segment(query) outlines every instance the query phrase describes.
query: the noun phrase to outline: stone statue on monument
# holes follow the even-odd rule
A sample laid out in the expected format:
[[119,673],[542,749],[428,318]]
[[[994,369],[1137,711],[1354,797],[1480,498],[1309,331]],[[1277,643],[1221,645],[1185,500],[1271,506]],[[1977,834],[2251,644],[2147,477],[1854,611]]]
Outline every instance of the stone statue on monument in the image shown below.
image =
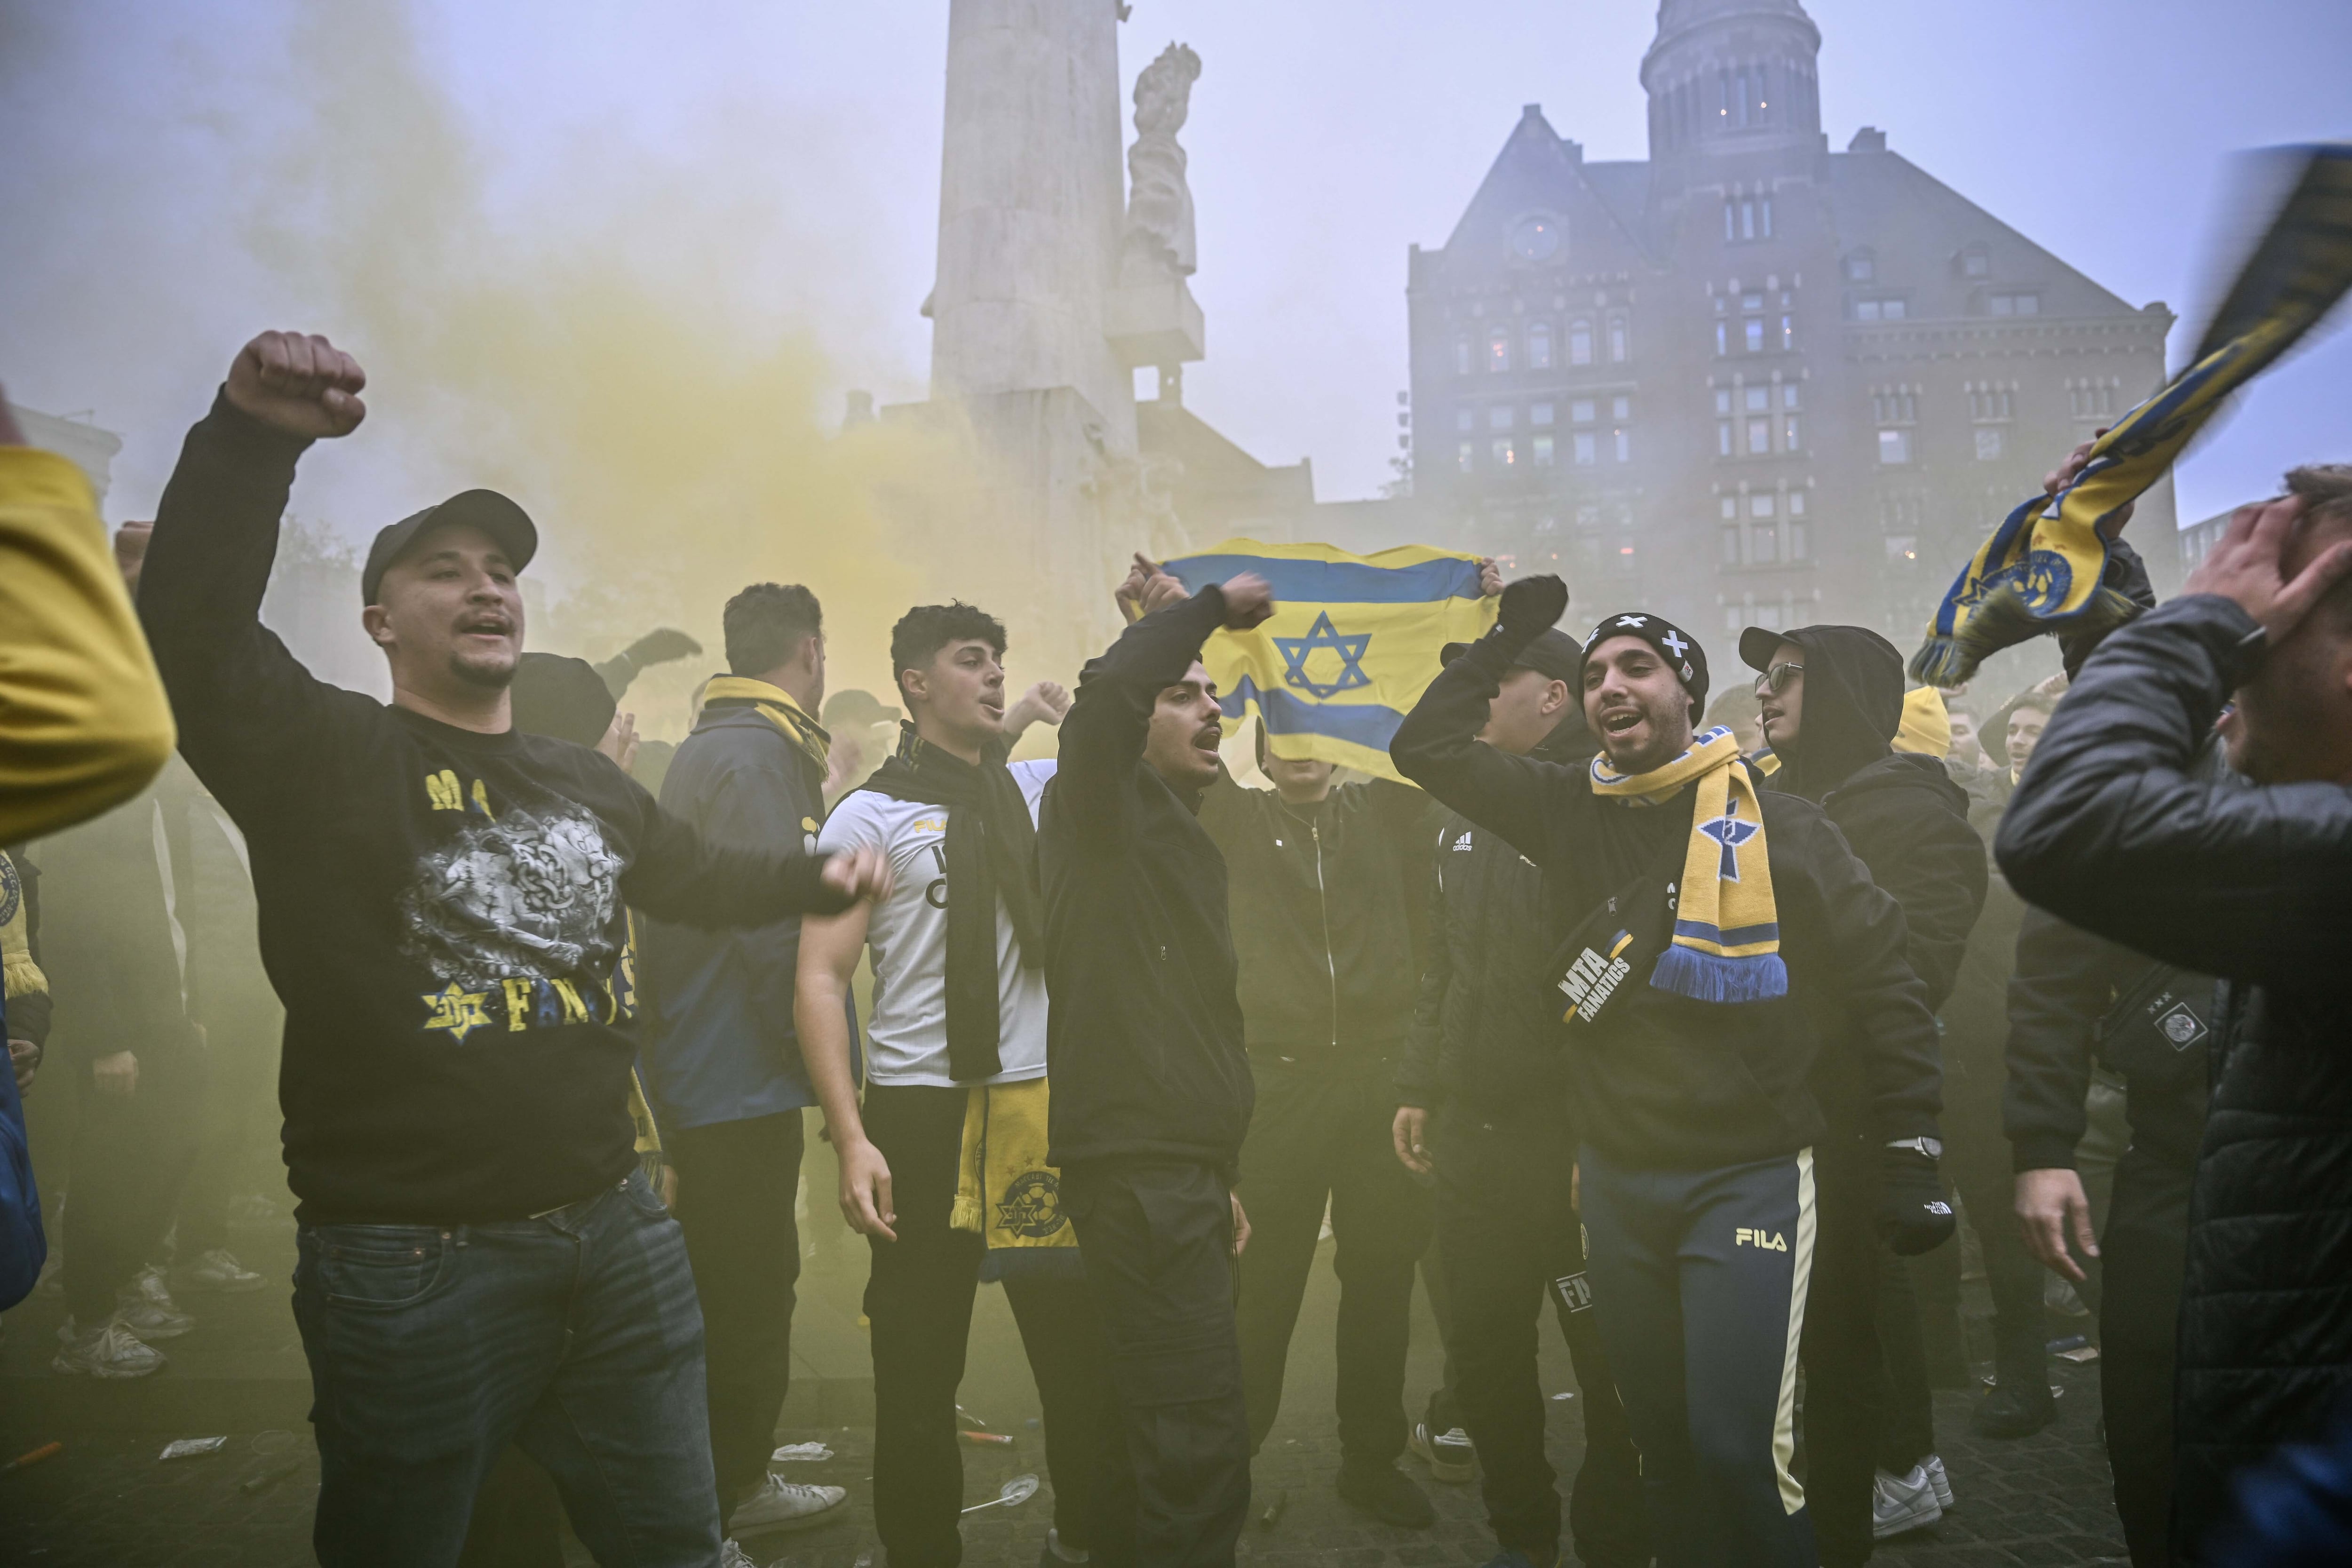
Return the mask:
[[1120,282],[1124,283],[1187,277],[1196,270],[1194,208],[1186,175],[1187,157],[1175,137],[1188,116],[1191,88],[1202,70],[1200,57],[1186,45],[1172,42],[1137,79],[1133,91],[1137,139],[1128,153],[1130,183]]

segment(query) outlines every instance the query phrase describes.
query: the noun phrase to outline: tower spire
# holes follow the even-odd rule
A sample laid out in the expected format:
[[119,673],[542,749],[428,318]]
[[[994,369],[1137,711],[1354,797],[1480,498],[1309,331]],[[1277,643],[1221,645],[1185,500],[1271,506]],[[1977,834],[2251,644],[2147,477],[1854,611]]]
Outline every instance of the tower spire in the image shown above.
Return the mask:
[[1643,62],[1641,79],[1649,98],[1650,146],[1653,162],[1685,161],[1720,153],[1815,149],[1822,146],[1817,73],[1820,32],[1799,0],[1661,0],[1656,35]]

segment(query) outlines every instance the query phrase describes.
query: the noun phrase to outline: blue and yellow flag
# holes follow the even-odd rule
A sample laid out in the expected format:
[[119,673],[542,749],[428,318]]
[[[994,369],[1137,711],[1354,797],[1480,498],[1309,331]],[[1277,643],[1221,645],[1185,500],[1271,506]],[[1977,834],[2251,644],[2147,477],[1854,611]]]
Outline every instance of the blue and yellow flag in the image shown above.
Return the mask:
[[1440,668],[1440,651],[1448,642],[1475,640],[1494,625],[1497,601],[1482,595],[1478,559],[1423,546],[1404,546],[1361,557],[1322,544],[1265,544],[1246,539],[1223,542],[1205,552],[1170,561],[1163,567],[1192,592],[1247,571],[1269,582],[1278,609],[1267,622],[1247,633],[1218,631],[1202,652],[1202,660],[1218,689],[1230,734],[1252,710],[1261,716],[1273,755],[1329,761],[1383,778],[1399,780],[1387,752],[1393,732]]
[[2110,628],[2137,614],[2133,601],[2102,584],[2109,546],[2098,526],[2158,481],[2226,398],[2273,362],[2321,319],[2352,285],[2352,145],[2308,149],[2293,191],[2245,265],[2188,367],[2099,438],[2078,478],[2055,496],[2036,495],[2013,510],[1969,562],[1937,607],[1925,643],[1909,662],[1914,678],[1946,688],[1967,680],[1985,657],[2045,631]]

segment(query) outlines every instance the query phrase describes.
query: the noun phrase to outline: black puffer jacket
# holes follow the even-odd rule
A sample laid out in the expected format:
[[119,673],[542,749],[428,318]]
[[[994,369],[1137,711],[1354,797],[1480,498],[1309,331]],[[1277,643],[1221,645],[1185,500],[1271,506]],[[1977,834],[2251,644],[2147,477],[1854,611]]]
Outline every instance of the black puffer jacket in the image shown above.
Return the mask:
[[[1559,941],[1539,868],[1496,834],[1450,811],[1439,834],[1431,882],[1429,944],[1409,1042],[1396,1078],[1399,1103],[1429,1109],[1455,1104],[1486,1116],[1556,1115],[1564,1081],[1559,1003],[1545,973]],[[1567,767],[1581,765],[1596,749],[1580,719],[1571,711],[1531,755]]]
[[2352,939],[2352,789],[2326,782],[2239,789],[2193,777],[2192,761],[2230,693],[2253,671],[2263,647],[2252,620],[2231,601],[2203,595],[2174,601],[2113,635],[2084,666],[2027,766],[1995,844],[2000,864],[2024,896],[2072,921],[2155,957],[2225,977],[2218,1033],[2219,1068],[2197,1174],[2179,1332],[2175,1550],[2191,1556],[2229,1506],[2229,1477],[2280,1443],[2315,1434],[2352,1382],[2352,1026],[2347,1023],[2340,966]]

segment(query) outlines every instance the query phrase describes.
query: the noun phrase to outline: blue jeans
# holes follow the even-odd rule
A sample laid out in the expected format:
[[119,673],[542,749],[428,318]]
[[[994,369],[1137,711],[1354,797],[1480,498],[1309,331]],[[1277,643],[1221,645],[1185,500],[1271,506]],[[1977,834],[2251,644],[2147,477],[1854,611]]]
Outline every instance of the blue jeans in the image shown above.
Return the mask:
[[301,1228],[293,1305],[315,1385],[312,1416],[322,1468],[313,1545],[323,1568],[364,1564],[446,1565],[457,1562],[480,1481],[512,1441],[555,1478],[574,1529],[603,1568],[712,1568],[720,1549],[707,1417],[702,1322],[678,1226],[637,1173],[612,1188],[536,1218],[463,1226],[331,1225]]

